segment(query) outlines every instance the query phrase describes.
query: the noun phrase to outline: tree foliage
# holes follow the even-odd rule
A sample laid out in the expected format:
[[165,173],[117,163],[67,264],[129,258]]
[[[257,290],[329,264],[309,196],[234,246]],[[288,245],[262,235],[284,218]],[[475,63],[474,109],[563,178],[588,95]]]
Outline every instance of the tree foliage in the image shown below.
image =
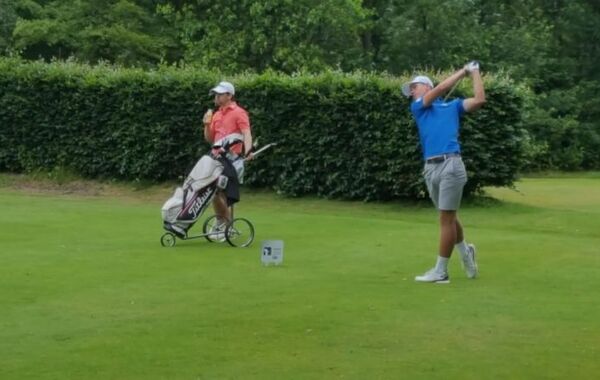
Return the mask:
[[11,44],[12,32],[16,23],[17,17],[15,0],[0,0],[0,52],[5,51]]
[[257,2],[250,0],[231,1],[225,0],[200,0],[193,2],[166,2],[159,8],[160,12],[177,27],[184,50],[185,61],[216,68],[229,72],[244,70],[262,71],[268,69],[285,72],[294,72],[302,69],[316,71],[331,67],[350,69],[360,67],[361,55],[360,31],[365,28],[366,12],[362,9],[358,0],[273,0]]
[[451,70],[474,58],[482,61],[485,72],[502,72],[531,87],[534,97],[527,112],[532,155],[530,168],[600,168],[600,118],[599,104],[600,72],[597,67],[600,58],[600,3],[596,0],[275,0],[255,1],[251,0],[0,0],[0,54],[21,56],[28,59],[63,59],[74,57],[81,61],[93,63],[105,61],[126,66],[156,67],[162,63],[183,64],[234,74],[243,71],[261,73],[269,70],[286,73],[313,72],[335,69],[343,71],[364,70],[400,75],[426,70]]
[[152,10],[153,1],[113,0],[102,1],[66,0],[55,0],[41,5],[27,17],[18,18],[13,32],[14,48],[20,51],[25,58],[66,58],[72,56],[82,60],[94,63],[103,60],[125,65],[153,65],[164,59],[175,57],[171,50],[176,44],[172,31],[164,20],[156,17]]

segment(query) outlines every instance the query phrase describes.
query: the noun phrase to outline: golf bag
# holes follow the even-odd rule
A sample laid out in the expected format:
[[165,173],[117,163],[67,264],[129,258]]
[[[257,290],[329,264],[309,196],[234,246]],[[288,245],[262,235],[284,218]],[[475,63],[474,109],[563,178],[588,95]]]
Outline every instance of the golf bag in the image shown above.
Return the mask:
[[[161,210],[163,222],[163,228],[181,238],[185,239],[189,230],[209,206],[218,190],[225,190],[229,205],[239,200],[239,187],[236,171],[231,162],[233,157],[229,154],[222,154],[216,157],[211,153],[200,158],[185,180],[182,187],[177,187],[172,197],[165,202]],[[212,148],[221,148],[227,153],[230,147],[242,141],[238,139],[234,139],[229,142],[215,144]],[[242,159],[238,155],[237,159]]]

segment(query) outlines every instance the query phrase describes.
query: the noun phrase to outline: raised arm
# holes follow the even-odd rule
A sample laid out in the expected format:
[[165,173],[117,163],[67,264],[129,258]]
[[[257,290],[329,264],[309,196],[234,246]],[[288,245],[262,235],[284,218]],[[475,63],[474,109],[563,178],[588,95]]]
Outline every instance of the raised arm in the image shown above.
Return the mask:
[[466,112],[472,112],[477,110],[483,106],[486,101],[484,88],[482,79],[479,68],[479,63],[473,62],[466,65],[465,68],[471,75],[473,85],[474,97],[468,98],[464,100],[463,106]]
[[430,91],[427,92],[423,97],[423,106],[427,107],[437,98],[441,96],[448,91],[461,79],[467,74],[466,68],[462,68],[447,78],[436,86]]

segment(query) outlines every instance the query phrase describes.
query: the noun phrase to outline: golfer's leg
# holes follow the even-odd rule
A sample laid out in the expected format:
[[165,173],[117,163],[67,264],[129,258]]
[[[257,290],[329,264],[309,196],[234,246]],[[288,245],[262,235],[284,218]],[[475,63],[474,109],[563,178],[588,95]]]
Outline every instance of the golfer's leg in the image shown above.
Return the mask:
[[469,253],[469,249],[470,249],[464,237],[464,233],[463,228],[457,216],[456,221],[456,229],[457,231],[456,236],[455,248],[459,250],[463,262]]
[[457,230],[456,211],[452,210],[440,210],[440,231],[439,254],[441,257],[450,258],[453,249],[456,242],[457,236]]
[[463,228],[458,218],[458,216],[457,215],[455,219],[456,229],[456,240],[455,244],[462,242],[463,242],[464,238],[464,235]]
[[[427,271],[424,275],[415,277],[415,280],[421,282],[428,282],[445,283],[449,282],[447,270],[448,260],[448,256],[437,255],[435,266],[433,270]],[[439,200],[440,195],[439,188],[439,183],[441,168],[439,165],[431,164],[426,164],[424,171],[425,180],[430,197],[436,208],[439,209]]]
[[475,259],[471,256],[469,256],[470,250],[475,248],[470,248],[464,237],[464,234],[462,226],[457,216],[456,221],[456,240],[455,247],[459,252],[462,260],[465,267],[472,267],[475,265],[470,262]]
[[459,221],[457,215],[457,211],[460,206],[464,186],[466,182],[466,171],[460,158],[450,158],[445,163],[445,167],[440,184],[440,224],[441,228],[440,249],[440,255],[443,257],[450,257],[454,245],[463,241],[464,236],[462,226]]
[[230,220],[230,211],[227,206],[227,202],[226,197],[224,192],[218,191],[215,195],[213,201],[213,205],[214,211],[220,223],[226,222]]
[[426,164],[424,171],[424,177],[429,196],[433,203],[437,210],[439,207],[439,181],[437,177],[438,175],[436,165]]

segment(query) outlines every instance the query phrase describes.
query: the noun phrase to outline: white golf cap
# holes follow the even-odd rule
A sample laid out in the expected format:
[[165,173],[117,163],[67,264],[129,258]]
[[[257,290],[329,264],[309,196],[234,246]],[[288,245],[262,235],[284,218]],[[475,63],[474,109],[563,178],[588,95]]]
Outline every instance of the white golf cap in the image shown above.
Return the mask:
[[429,77],[421,75],[414,77],[411,81],[403,84],[402,87],[402,92],[405,96],[410,97],[411,95],[410,91],[410,87],[412,84],[419,83],[428,85],[432,88],[434,88],[433,83]]
[[221,94],[228,93],[232,95],[236,94],[235,93],[235,89],[232,83],[224,81],[222,81],[215,87],[210,90],[211,95],[213,93]]

